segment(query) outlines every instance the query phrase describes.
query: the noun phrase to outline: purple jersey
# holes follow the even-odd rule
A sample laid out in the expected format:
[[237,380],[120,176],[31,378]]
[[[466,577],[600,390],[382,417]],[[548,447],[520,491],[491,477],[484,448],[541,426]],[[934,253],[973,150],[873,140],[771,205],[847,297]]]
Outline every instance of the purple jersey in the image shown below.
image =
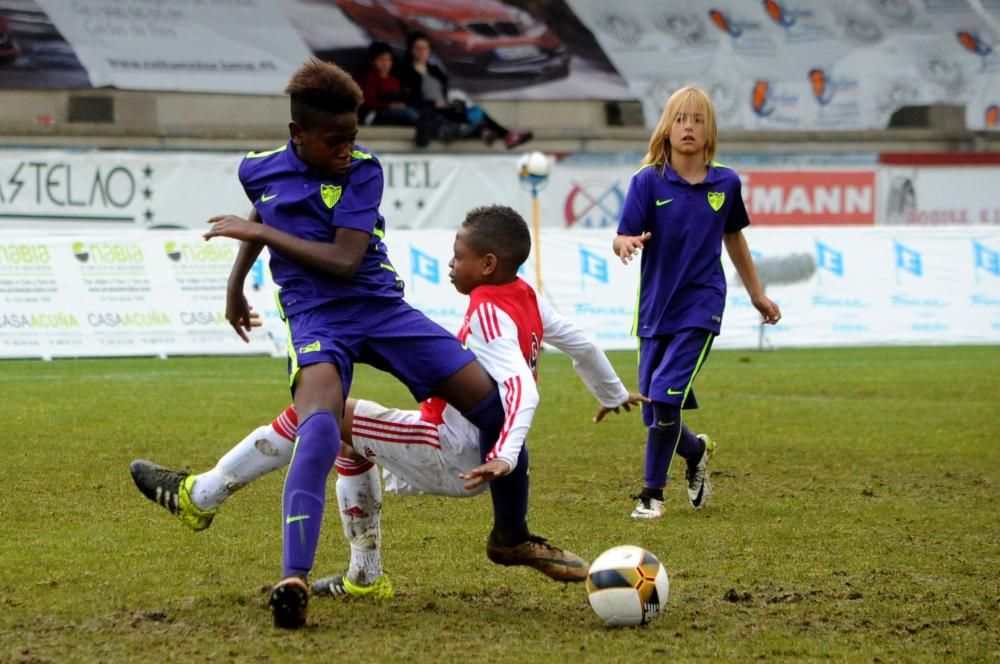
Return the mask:
[[238,174],[246,194],[265,223],[291,235],[310,241],[335,242],[337,227],[359,230],[371,234],[370,242],[355,276],[348,280],[335,278],[302,266],[271,249],[270,267],[273,279],[279,287],[278,297],[285,317],[341,298],[401,298],[402,284],[388,258],[384,243],[385,221],[379,211],[383,188],[383,175],[379,160],[356,145],[348,174],[334,178],[326,177],[312,169],[296,155],[291,140],[285,146],[271,151],[248,154],[240,164]]
[[725,302],[726,284],[721,262],[722,234],[739,231],[749,224],[741,192],[741,181],[734,171],[719,164],[712,164],[704,181],[693,185],[681,178],[667,164],[662,173],[657,165],[643,167],[632,177],[617,233],[635,236],[649,231],[651,236],[641,253],[641,272],[636,317],[632,333],[642,338],[673,334],[684,328],[701,328],[719,334]]

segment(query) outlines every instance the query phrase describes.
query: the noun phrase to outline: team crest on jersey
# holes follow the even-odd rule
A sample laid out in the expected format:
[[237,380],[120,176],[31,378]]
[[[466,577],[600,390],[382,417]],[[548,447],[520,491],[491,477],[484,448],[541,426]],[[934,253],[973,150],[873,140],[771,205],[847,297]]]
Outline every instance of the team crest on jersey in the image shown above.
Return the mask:
[[322,199],[328,208],[333,208],[339,200],[342,192],[342,188],[340,185],[322,184],[320,188],[320,192]]
[[709,192],[707,195],[708,203],[716,213],[723,205],[726,197],[724,192]]

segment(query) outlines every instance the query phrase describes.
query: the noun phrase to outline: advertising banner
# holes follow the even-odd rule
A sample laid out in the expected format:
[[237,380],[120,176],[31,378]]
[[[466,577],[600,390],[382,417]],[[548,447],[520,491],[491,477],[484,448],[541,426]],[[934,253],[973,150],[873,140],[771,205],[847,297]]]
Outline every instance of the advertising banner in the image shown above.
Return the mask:
[[[219,214],[247,215],[252,210],[235,174],[243,154],[116,151],[0,150],[0,230],[74,230],[119,232],[136,229],[204,228],[207,218]],[[735,164],[734,168],[743,180],[743,195],[753,226],[880,225],[1000,225],[1000,208],[993,183],[1000,180],[1000,165],[922,166],[877,165],[861,167],[804,165],[795,169]],[[509,205],[533,222],[532,194],[518,177],[518,155],[441,155],[381,154],[385,186],[381,208],[390,231],[424,228],[456,228],[472,207],[497,203]],[[571,160],[558,163],[538,195],[540,226],[580,230],[616,228],[631,178],[639,164],[612,159]]]
[[646,125],[654,126],[670,93],[691,83],[708,91],[714,100],[720,128],[777,130],[885,128],[893,112],[906,105],[966,104],[969,129],[996,129],[1000,89],[1000,8],[994,3],[963,0],[944,2],[822,2],[818,0],[770,0],[750,3],[739,0],[697,0],[681,3],[641,0],[611,5],[601,0],[566,0],[576,15],[592,32],[637,99],[643,103]]
[[[116,151],[0,150],[0,229],[50,229],[125,230],[141,228],[203,228],[207,219],[218,214],[248,215],[252,207],[235,175],[243,153],[203,153]],[[516,156],[467,156],[379,155],[385,182],[382,209],[393,229],[433,226],[456,227],[470,208],[489,202],[507,202],[512,205],[517,194]]]
[[358,77],[367,65],[366,47],[374,40],[387,42],[402,57],[410,32],[427,34],[435,61],[447,70],[451,87],[483,99],[640,99],[647,127],[654,126],[670,93],[692,83],[711,93],[722,129],[884,129],[893,113],[904,105],[965,104],[967,126],[974,130],[1000,130],[1000,6],[994,0],[900,1],[891,2],[800,0],[693,0],[683,3],[646,0],[612,3],[601,0],[557,0],[542,3],[517,0],[394,0],[30,0],[21,0],[3,7],[7,29],[0,36],[0,87],[56,89],[109,86],[131,89],[280,95],[291,72],[311,55],[334,61]]
[[57,236],[6,232],[0,238],[0,357],[63,357],[200,354],[275,353],[274,343],[265,335],[256,335],[248,345],[237,338],[224,317],[226,280],[239,243],[227,240],[206,243],[194,232],[132,232],[113,234],[83,233]]
[[[253,307],[263,315],[264,327],[252,332],[250,345],[239,340],[224,318],[226,280],[237,245],[219,238],[206,243],[192,231],[135,231],[112,236],[97,233],[53,236],[6,232],[0,242],[0,358],[202,354],[284,354],[285,330],[275,307],[265,254],[254,267],[244,289]],[[763,328],[725,253],[722,260],[730,288],[718,348],[765,348],[875,345],[1000,343],[1000,231],[990,227],[943,228],[911,227],[765,227],[746,231],[767,294],[783,308],[781,324]],[[559,312],[577,322],[604,349],[635,349],[631,332],[639,274],[638,262],[625,266],[612,254],[606,231],[545,228],[540,235],[541,290]],[[406,284],[406,299],[449,330],[459,330],[468,302],[449,284],[448,269],[454,230],[399,231],[386,239],[395,266]],[[521,276],[537,287],[532,255]]]
[[448,71],[450,87],[477,97],[527,99],[628,99],[628,86],[580,22],[563,2],[543,3],[529,11],[500,0],[453,0],[449,2],[342,0],[102,0],[18,0],[13,7],[2,6],[9,28],[0,34],[0,88],[67,88],[111,86],[126,89],[280,95],[293,70],[313,55],[336,63],[358,77],[368,64],[366,50],[371,41],[386,41],[402,56],[410,32],[422,32],[430,38],[434,60]]
[[925,166],[903,167],[882,167],[879,172],[880,190],[881,223],[895,225],[942,226],[1000,225],[1000,192],[996,192],[1000,168],[979,166]]
[[225,93],[279,94],[294,70],[310,57],[311,53],[285,15],[268,0],[202,0],[196,3],[179,0],[168,0],[156,3],[114,0],[35,0],[73,49],[88,74],[92,87],[112,86],[127,89],[166,90]]

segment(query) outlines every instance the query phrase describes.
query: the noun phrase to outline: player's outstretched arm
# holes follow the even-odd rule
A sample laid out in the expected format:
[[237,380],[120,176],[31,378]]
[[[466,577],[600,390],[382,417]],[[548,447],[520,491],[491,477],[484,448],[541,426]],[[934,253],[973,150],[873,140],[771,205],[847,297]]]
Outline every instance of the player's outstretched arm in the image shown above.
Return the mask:
[[561,315],[544,298],[538,297],[539,310],[543,324],[543,340],[571,357],[574,369],[587,388],[602,405],[593,421],[600,422],[608,412],[618,413],[622,407],[627,411],[633,406],[648,400],[644,397],[628,391],[618,376],[606,355],[586,334],[577,324]]
[[278,229],[233,215],[220,215],[209,219],[212,228],[202,236],[207,240],[221,236],[251,242],[259,242],[277,251],[302,266],[311,268],[337,278],[348,279],[353,277],[360,265],[369,244],[371,235],[367,232],[345,227],[338,227],[335,242],[323,242],[306,240],[284,232]]
[[630,412],[632,406],[639,406],[643,403],[651,403],[648,397],[635,393],[629,392],[626,400],[617,406],[611,407],[601,406],[598,411],[593,420],[596,423],[601,422],[607,414],[612,412],[618,414],[622,408],[626,412]]
[[723,239],[727,252],[739,275],[745,287],[753,305],[761,314],[763,322],[767,324],[775,324],[781,319],[780,308],[766,295],[758,277],[746,240],[741,231],[730,233],[725,233]]

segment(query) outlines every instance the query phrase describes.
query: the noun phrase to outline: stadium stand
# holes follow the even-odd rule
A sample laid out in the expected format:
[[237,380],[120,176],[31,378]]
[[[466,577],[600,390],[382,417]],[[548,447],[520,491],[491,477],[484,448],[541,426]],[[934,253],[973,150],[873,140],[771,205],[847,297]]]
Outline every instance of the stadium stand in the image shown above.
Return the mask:
[[[284,126],[288,103],[284,97],[111,90],[76,91],[4,90],[4,112],[0,120],[0,145],[52,147],[205,149],[239,150],[285,140]],[[720,133],[728,153],[970,152],[1000,152],[1000,133],[965,129],[962,106],[941,106],[906,107],[895,114],[891,127],[883,130],[781,131],[734,130]],[[492,100],[481,102],[489,113],[508,126],[531,126],[536,134],[530,148],[551,153],[644,152],[650,131],[643,126],[639,103],[632,100],[609,101],[551,100],[522,101]],[[362,127],[361,141],[382,152],[413,152],[412,127]],[[488,151],[504,152],[502,144],[490,149],[475,141],[458,141],[446,144],[435,140],[427,151],[434,152],[469,153]]]

